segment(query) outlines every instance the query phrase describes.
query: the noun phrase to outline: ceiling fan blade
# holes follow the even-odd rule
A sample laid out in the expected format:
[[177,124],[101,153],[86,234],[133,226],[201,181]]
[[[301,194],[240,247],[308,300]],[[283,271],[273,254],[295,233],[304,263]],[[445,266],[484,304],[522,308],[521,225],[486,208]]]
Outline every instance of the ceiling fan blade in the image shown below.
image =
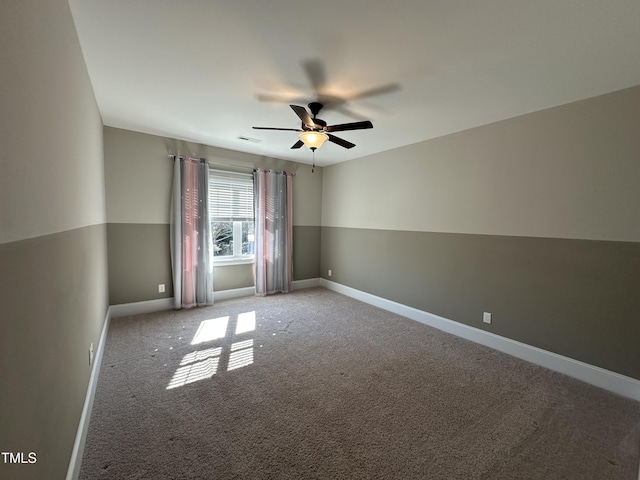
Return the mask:
[[299,140],[290,148],[293,149],[297,149],[301,148],[304,144],[303,142]]
[[358,92],[353,94],[345,97],[344,96],[345,100],[350,101],[367,97],[379,95],[393,92],[399,90],[400,86],[397,84],[389,84]]
[[272,94],[267,93],[265,94],[257,94],[256,97],[259,101],[265,102],[286,103],[291,103],[295,101],[302,101],[298,95]]
[[331,105],[328,107],[324,107],[341,113],[346,116],[350,117],[355,120],[361,121],[365,121],[366,117],[363,116],[354,112],[353,111],[342,106],[337,106]]
[[321,94],[325,87],[326,83],[326,78],[325,69],[323,63],[318,59],[311,59],[303,61],[303,67],[308,77],[310,82],[314,89],[317,94]]
[[331,142],[339,145],[345,148],[349,149],[355,147],[355,144],[354,144],[343,139],[330,134],[328,134],[329,140]]
[[290,106],[298,116],[301,120],[304,125],[315,128],[321,128],[320,126],[315,124],[304,107],[296,105],[290,105]]
[[253,129],[264,130],[271,130],[286,131],[290,131],[303,132],[303,130],[299,129],[287,128],[267,127],[252,127]]
[[373,124],[369,121],[362,121],[360,122],[354,122],[343,124],[333,125],[325,127],[324,130],[327,132],[332,132],[363,129],[368,129],[373,128]]

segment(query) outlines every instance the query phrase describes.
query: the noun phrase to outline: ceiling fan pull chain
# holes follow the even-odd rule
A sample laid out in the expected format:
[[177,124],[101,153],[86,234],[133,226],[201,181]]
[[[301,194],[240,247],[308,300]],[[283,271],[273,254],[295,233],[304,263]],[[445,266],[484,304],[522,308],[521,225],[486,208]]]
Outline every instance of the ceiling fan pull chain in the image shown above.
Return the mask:
[[315,149],[313,149],[312,154],[312,159],[313,157],[312,164],[312,173],[314,173],[315,167]]

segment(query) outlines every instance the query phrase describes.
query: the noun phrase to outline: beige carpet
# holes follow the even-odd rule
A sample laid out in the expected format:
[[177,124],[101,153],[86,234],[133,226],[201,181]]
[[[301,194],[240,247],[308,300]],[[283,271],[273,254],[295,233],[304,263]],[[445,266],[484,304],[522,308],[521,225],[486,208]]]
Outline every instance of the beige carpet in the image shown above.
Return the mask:
[[640,404],[321,288],[313,288],[265,298],[249,297],[225,301],[210,307],[185,311],[171,311],[113,319],[109,331],[80,475],[82,479],[540,479],[614,479],[637,480],[640,445]]

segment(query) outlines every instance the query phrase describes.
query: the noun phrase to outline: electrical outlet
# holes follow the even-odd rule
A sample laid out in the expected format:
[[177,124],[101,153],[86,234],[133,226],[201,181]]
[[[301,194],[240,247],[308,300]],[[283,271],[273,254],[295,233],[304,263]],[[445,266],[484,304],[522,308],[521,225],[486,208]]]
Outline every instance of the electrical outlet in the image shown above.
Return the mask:
[[331,277],[332,275],[332,271],[330,268],[328,271],[328,276]]
[[164,293],[165,291],[165,284],[159,284],[158,287],[158,293]]
[[89,365],[91,365],[93,364],[94,356],[94,347],[93,343],[91,343],[89,349]]
[[488,312],[484,312],[483,315],[483,322],[487,324],[491,324],[492,322],[492,314]]

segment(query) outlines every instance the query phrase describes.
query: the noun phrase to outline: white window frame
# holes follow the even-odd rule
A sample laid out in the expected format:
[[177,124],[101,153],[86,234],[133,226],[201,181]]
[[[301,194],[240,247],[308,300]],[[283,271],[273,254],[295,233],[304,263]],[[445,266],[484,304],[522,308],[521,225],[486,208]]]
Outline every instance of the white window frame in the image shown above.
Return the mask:
[[[242,254],[242,221],[233,221],[233,255],[219,256],[214,256],[214,264],[219,265],[246,264],[250,264],[254,263],[254,254]],[[236,241],[239,237],[241,241]]]
[[[242,226],[243,222],[248,221],[254,222],[253,215],[253,201],[251,201],[251,218],[248,217],[247,206],[243,209],[241,220],[234,218],[233,214],[228,214],[224,217],[216,217],[214,213],[215,210],[212,192],[210,192],[210,222],[218,221],[223,222],[232,222],[233,255],[213,256],[214,265],[225,265],[248,264],[254,263],[254,254],[242,254]],[[224,179],[228,181],[232,184],[236,182],[243,184],[243,188],[246,188],[247,184],[251,184],[251,190],[253,183],[253,175],[238,173],[210,169],[209,174],[209,188],[214,189],[215,179]]]

